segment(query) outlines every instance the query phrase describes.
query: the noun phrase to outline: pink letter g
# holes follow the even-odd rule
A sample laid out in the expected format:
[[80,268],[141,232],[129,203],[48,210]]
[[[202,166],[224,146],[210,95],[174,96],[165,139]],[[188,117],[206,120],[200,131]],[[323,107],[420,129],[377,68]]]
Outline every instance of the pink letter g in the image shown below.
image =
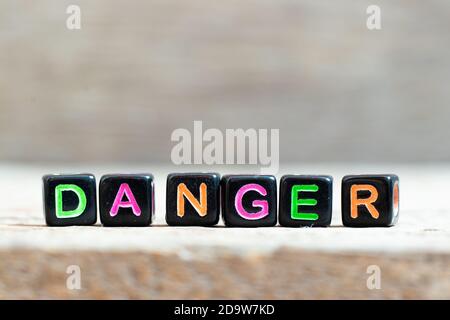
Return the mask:
[[246,184],[241,187],[238,191],[235,198],[235,207],[238,214],[243,218],[247,220],[257,220],[261,219],[265,217],[269,214],[268,207],[268,202],[265,200],[255,200],[252,202],[252,206],[261,208],[261,210],[255,213],[250,213],[245,210],[242,205],[242,199],[245,193],[249,191],[257,191],[260,195],[264,196],[268,195],[266,189],[262,186],[258,184]]

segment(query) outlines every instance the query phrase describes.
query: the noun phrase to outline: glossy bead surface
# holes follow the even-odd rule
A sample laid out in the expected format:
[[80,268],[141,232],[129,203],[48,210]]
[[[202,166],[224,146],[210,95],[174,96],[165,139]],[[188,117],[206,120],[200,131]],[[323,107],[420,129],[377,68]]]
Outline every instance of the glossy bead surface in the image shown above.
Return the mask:
[[277,194],[276,177],[269,175],[227,175],[222,178],[221,183],[222,207],[222,215],[226,226],[239,227],[266,227],[275,226],[277,222]]
[[116,174],[114,175],[106,175],[101,178],[99,189],[99,195],[100,217],[101,221],[104,226],[147,226],[152,223],[154,208],[154,180],[152,174]]
[[212,226],[218,223],[220,216],[220,175],[216,173],[173,173],[167,176],[166,193],[166,222],[172,226]]
[[388,175],[353,175],[345,176],[342,181],[342,197],[341,201],[342,207],[342,220],[344,225],[350,227],[388,227],[396,224],[399,216],[399,181],[398,176],[390,174]]
[[43,178],[43,197],[45,218],[47,225],[52,226],[92,225],[96,223],[97,219],[96,188],[96,181],[94,175],[90,174],[72,174],[68,175],[45,175]]
[[281,178],[280,183],[279,218],[280,225],[287,227],[300,227],[304,226],[317,227],[326,227],[330,225],[332,216],[332,189],[333,180],[331,176],[286,175]]

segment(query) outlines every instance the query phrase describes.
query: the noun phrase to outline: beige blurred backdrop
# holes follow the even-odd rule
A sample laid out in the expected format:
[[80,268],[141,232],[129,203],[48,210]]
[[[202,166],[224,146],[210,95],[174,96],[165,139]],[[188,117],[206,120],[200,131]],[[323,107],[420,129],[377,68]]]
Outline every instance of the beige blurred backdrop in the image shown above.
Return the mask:
[[[450,101],[450,2],[445,0],[340,1],[306,0],[189,0],[112,1],[2,0],[0,5],[0,161],[47,162],[158,161],[170,163],[171,133],[176,128],[192,129],[194,120],[202,120],[205,128],[280,128],[280,161],[450,161],[449,139]],[[369,31],[366,26],[366,7],[371,4],[380,5],[382,12],[382,31]],[[68,30],[66,9],[71,3],[81,6],[81,30]]]

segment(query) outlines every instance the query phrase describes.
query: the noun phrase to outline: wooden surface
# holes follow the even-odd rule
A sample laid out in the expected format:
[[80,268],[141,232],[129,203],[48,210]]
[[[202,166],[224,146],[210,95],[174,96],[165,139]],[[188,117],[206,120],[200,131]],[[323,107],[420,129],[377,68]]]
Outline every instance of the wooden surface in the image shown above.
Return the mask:
[[[309,165],[282,168],[283,173],[326,173],[335,176],[333,227],[292,229],[280,227],[249,229],[233,228],[167,227],[164,222],[165,178],[170,171],[184,171],[174,167],[161,167],[153,165],[130,166],[92,167],[33,167],[5,164],[0,167],[2,199],[0,213],[0,297],[5,298],[257,298],[450,298],[450,212],[446,194],[450,173],[450,168],[436,165],[413,167],[393,165],[377,166],[333,165]],[[156,174],[156,223],[150,228],[106,228],[101,226],[53,228],[45,226],[42,209],[41,176],[46,173],[91,171],[97,175],[113,172],[138,172],[145,169]],[[340,217],[339,183],[343,173],[394,172],[400,176],[400,223],[392,228],[371,228],[367,229],[345,228],[341,226]],[[83,290],[66,289],[66,267],[73,264],[79,265],[82,271]],[[368,290],[366,268],[372,264],[380,266],[382,273],[382,290]],[[242,168],[229,169],[218,172],[243,172]]]

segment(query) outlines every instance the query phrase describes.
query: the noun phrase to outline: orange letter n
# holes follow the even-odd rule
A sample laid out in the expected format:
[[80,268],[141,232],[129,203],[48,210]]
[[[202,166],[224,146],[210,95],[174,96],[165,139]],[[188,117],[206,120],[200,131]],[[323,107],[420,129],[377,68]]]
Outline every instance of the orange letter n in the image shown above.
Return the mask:
[[[378,219],[379,215],[378,210],[374,207],[373,203],[378,199],[378,191],[374,186],[370,185],[352,185],[350,193],[351,207],[351,218],[358,218],[358,206],[363,205],[366,207],[370,214],[374,219]],[[370,192],[370,197],[362,199],[358,198],[358,191],[366,191]]]
[[195,198],[184,183],[179,183],[177,190],[177,214],[179,217],[183,217],[185,213],[185,205],[184,196],[190,202],[200,216],[202,217],[206,216],[207,212],[207,187],[205,183],[201,183],[199,190],[200,190],[200,202]]

